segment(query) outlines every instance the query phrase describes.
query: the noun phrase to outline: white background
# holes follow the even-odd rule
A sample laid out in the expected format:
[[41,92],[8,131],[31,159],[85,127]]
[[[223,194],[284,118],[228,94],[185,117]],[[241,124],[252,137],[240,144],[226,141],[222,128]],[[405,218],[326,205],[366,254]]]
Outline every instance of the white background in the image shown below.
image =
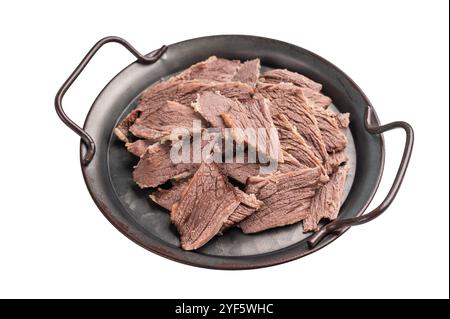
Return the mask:
[[[1,127],[2,134],[0,199],[0,297],[23,297],[226,298],[333,298],[449,297],[449,203],[448,190],[449,84],[448,1],[441,1],[231,1],[28,1],[0,2],[0,53]],[[411,122],[416,132],[416,143],[409,171],[394,203],[384,215],[369,224],[353,228],[333,244],[306,258],[271,268],[248,271],[216,271],[185,266],[150,253],[128,240],[106,221],[93,202],[83,182],[79,161],[79,138],[59,121],[54,111],[53,100],[56,91],[91,46],[100,38],[109,35],[123,36],[142,52],[148,52],[160,46],[195,37],[224,33],[251,34],[284,40],[316,52],[341,68],[359,84],[372,101],[383,124],[397,119]],[[93,100],[106,83],[133,59],[130,54],[118,45],[109,45],[98,54],[67,95],[64,102],[68,114],[78,123],[82,123]],[[387,149],[386,168],[382,186],[373,204],[379,203],[388,190],[399,161],[404,139],[401,130],[386,134]]]

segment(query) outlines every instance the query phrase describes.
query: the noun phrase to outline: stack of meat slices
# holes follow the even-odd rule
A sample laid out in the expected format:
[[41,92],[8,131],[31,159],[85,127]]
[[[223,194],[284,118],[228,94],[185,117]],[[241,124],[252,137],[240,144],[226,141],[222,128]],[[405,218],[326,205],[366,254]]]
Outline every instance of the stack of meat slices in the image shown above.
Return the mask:
[[[245,233],[253,233],[303,221],[304,232],[317,231],[321,219],[334,220],[338,215],[345,181],[349,169],[346,152],[347,140],[344,132],[349,124],[349,114],[337,114],[327,109],[331,102],[330,98],[321,93],[322,85],[300,74],[286,70],[276,69],[260,74],[260,60],[256,59],[244,62],[213,57],[192,66],[173,78],[153,85],[144,92],[137,107],[113,130],[116,136],[125,143],[127,150],[140,158],[133,172],[133,178],[141,188],[153,188],[149,198],[170,212],[171,220],[179,232],[181,247],[186,250],[198,249],[214,237],[233,227],[238,227]],[[191,133],[194,119],[204,128],[231,128],[235,139],[243,138],[247,146],[259,147],[238,134],[237,128],[263,128],[268,131],[275,127],[278,134],[275,141],[282,151],[278,153],[278,171],[268,174],[260,174],[260,164],[243,162],[219,163],[209,160],[199,163],[173,163],[170,157],[171,144],[167,137],[174,128],[184,128]]]

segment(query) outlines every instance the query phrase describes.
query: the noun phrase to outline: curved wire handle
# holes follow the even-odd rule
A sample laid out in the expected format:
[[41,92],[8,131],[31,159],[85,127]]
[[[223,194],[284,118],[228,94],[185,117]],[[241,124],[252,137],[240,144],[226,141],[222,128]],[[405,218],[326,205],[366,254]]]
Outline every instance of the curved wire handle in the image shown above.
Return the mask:
[[147,56],[140,54],[132,45],[122,38],[114,36],[109,36],[98,41],[90,50],[58,91],[55,98],[55,108],[58,115],[62,121],[64,123],[78,135],[79,135],[87,147],[87,151],[82,160],[82,165],[87,165],[92,159],[95,153],[95,143],[89,134],[70,119],[63,110],[62,103],[62,99],[67,91],[84,69],[98,50],[104,45],[111,42],[119,43],[129,51],[137,58],[137,62],[144,64],[151,64],[155,62],[164,54],[168,47],[163,46],[151,55]]
[[314,247],[326,236],[332,233],[339,234],[343,232],[349,227],[366,223],[374,219],[379,216],[388,208],[395,198],[399,190],[408,166],[413,148],[414,138],[414,133],[412,128],[408,123],[400,121],[394,122],[384,125],[378,126],[371,123],[372,113],[372,106],[367,106],[365,113],[365,126],[367,131],[372,134],[380,134],[384,132],[398,128],[405,130],[406,138],[404,150],[401,162],[393,183],[387,195],[380,205],[369,213],[357,217],[340,220],[336,220],[326,225],[308,239],[308,244],[310,248]]

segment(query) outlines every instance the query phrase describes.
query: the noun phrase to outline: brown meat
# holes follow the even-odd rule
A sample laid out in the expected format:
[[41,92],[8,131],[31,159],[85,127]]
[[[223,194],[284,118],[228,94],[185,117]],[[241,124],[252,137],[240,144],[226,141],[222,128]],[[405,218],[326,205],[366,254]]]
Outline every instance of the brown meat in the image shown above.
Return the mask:
[[317,107],[313,107],[314,115],[317,120],[318,126],[320,130],[327,152],[335,152],[343,150],[347,144],[347,139],[337,120],[336,119],[336,115],[330,111]]
[[311,101],[318,107],[325,109],[329,107],[331,105],[332,101],[329,97],[315,90],[308,88],[301,88],[301,90],[305,97],[309,99]]
[[248,84],[252,86],[256,86],[256,83],[260,75],[260,60],[258,59],[253,59],[255,60],[250,60],[245,62],[242,64],[233,78],[233,81],[240,82]]
[[193,104],[195,111],[201,114],[203,118],[207,120],[211,125],[212,127],[219,128],[225,128],[225,124],[220,114],[227,112],[234,104],[238,103],[236,100],[230,99],[218,93],[214,92],[204,92],[198,96],[197,101]]
[[336,171],[339,166],[347,162],[348,160],[348,156],[346,150],[342,150],[342,151],[330,153],[329,156],[328,164],[329,168],[329,172],[333,172]]
[[240,200],[236,195],[234,188],[229,184],[215,163],[208,164],[203,163],[193,177],[184,191],[180,200],[172,206],[171,215],[171,219],[180,234],[181,247],[185,250],[191,250],[198,249],[219,233],[224,223],[240,204]]
[[177,164],[173,163],[170,157],[170,150],[171,146],[165,144],[155,143],[147,148],[134,169],[133,173],[133,177],[136,183],[142,188],[158,186],[173,178],[178,178],[181,176],[187,176],[195,172],[199,165],[195,163],[179,163]]
[[[233,101],[226,104],[230,106],[227,111],[220,113],[226,127],[232,128],[232,135],[235,141],[239,143],[244,143],[256,150],[260,154],[264,154],[266,159],[272,159],[283,163],[283,159],[278,134],[272,120],[270,109],[270,102],[261,96],[247,101],[246,100],[245,105],[237,101]],[[244,130],[252,127],[257,135],[252,138],[247,135]],[[264,129],[262,136],[259,136],[259,130]]]
[[167,101],[165,107],[162,107],[144,117],[137,118],[134,124],[130,128],[131,133],[138,137],[147,139],[155,142],[170,134],[175,128],[185,128],[192,132],[193,122],[198,120],[203,128],[206,124],[206,123],[201,116],[192,109],[192,107],[183,105],[179,103],[171,101]]
[[279,83],[283,82],[292,83],[297,86],[307,88],[314,90],[318,92],[322,89],[322,85],[310,79],[305,76],[298,73],[289,71],[285,69],[275,69],[264,72],[262,80],[267,83]]
[[321,219],[325,219],[332,220],[336,219],[338,215],[347,174],[349,169],[348,165],[340,166],[336,172],[331,176],[330,181],[318,190],[311,202],[310,214],[303,220],[303,227],[305,232],[314,231],[318,230],[318,225]]
[[153,201],[162,207],[168,210],[171,210],[173,204],[177,203],[181,198],[183,192],[189,183],[189,180],[185,180],[180,182],[176,183],[169,189],[164,189],[160,188],[148,196],[153,200]]
[[175,77],[178,80],[193,80],[195,79],[208,80],[220,82],[228,82],[232,80],[235,76],[241,66],[241,62],[237,60],[230,60],[219,58],[215,56],[211,56],[206,60],[195,64]]
[[344,129],[348,127],[350,122],[350,114],[348,113],[340,113],[335,116],[335,117],[339,127]]
[[142,95],[138,105],[117,127],[114,131],[118,138],[129,143],[131,134],[128,129],[133,125],[135,121],[139,118],[144,122],[147,117],[151,116],[152,113],[157,111],[162,107],[166,106],[167,101],[173,101],[188,106],[196,99],[198,94],[205,91],[219,91],[223,96],[245,100],[251,98],[254,90],[251,86],[238,82],[228,82],[222,83],[203,80],[191,80],[187,81],[179,80],[172,80],[158,83],[148,88]]
[[308,100],[304,96],[301,90],[291,84],[284,83],[278,84],[269,84],[259,83],[257,87],[257,91],[270,100],[273,106],[272,113],[275,124],[278,128],[281,124],[277,122],[277,115],[281,113],[286,116],[301,136],[305,139],[315,155],[325,164],[328,156],[324,142],[315,117],[313,107]]
[[287,117],[283,114],[279,114],[275,117],[278,124],[278,130],[282,149],[291,155],[302,164],[310,168],[319,167],[324,174],[325,170],[321,160],[316,156],[301,135],[297,131],[297,130],[289,121]]
[[272,175],[268,177],[252,177],[248,179],[247,193],[254,193],[258,199],[265,204],[257,211],[239,224],[244,233],[253,233],[276,227],[292,224],[302,220],[308,216],[311,199],[315,194],[316,190],[325,180],[319,168],[313,168],[301,169],[287,173],[283,173]]
[[144,154],[145,150],[151,145],[153,144],[153,142],[148,140],[136,140],[135,142],[127,143],[125,145],[128,151],[134,155],[140,157]]

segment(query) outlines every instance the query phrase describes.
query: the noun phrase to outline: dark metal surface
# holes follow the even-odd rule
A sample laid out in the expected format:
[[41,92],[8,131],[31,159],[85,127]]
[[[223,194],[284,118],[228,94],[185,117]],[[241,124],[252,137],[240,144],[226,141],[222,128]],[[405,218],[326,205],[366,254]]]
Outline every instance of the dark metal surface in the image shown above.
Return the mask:
[[105,44],[113,42],[121,44],[137,58],[137,63],[148,64],[152,64],[160,58],[167,48],[166,46],[163,46],[153,54],[146,56],[141,54],[130,44],[125,40],[121,38],[113,36],[107,37],[100,40],[93,46],[66,81],[63,84],[57,93],[55,99],[55,108],[58,115],[63,122],[78,135],[79,135],[88,148],[86,154],[82,159],[82,164],[87,165],[93,158],[95,151],[95,142],[87,132],[82,129],[67,116],[62,107],[62,100],[66,92],[81,73],[99,49]]
[[403,155],[394,181],[387,195],[380,205],[370,212],[359,216],[347,219],[339,219],[329,223],[323,227],[308,240],[309,247],[315,247],[323,238],[331,233],[341,233],[352,226],[364,224],[380,216],[391,204],[395,198],[400,188],[408,166],[412,152],[414,140],[414,133],[412,127],[406,122],[399,121],[379,126],[371,122],[372,112],[372,107],[367,105],[365,121],[366,129],[372,134],[381,134],[387,131],[399,128],[403,129],[406,134],[406,138]]
[[[117,75],[100,93],[90,110],[84,125],[85,132],[90,135],[97,148],[90,163],[81,167],[88,188],[96,204],[108,220],[127,237],[147,249],[170,259],[196,266],[219,269],[245,269],[269,266],[303,257],[329,244],[344,232],[348,226],[339,232],[323,232],[321,238],[316,240],[313,247],[308,244],[311,234],[303,234],[300,224],[269,230],[258,234],[246,235],[234,229],[215,239],[195,252],[184,251],[180,248],[176,231],[171,225],[168,213],[150,202],[148,198],[149,191],[139,189],[132,180],[131,171],[137,160],[124,149],[123,145],[112,133],[113,128],[134,107],[141,92],[150,85],[212,55],[233,59],[245,60],[259,57],[263,66],[271,68],[285,68],[302,73],[323,85],[323,92],[332,98],[336,107],[342,112],[349,112],[351,116],[350,132],[354,142],[354,180],[349,193],[341,208],[338,220],[349,220],[363,214],[375,194],[381,178],[384,162],[384,142],[381,134],[386,127],[376,132],[371,129],[380,126],[375,112],[369,113],[373,127],[365,128],[365,109],[371,103],[357,85],[339,69],[324,59],[297,46],[267,38],[237,35],[227,35],[193,39],[170,45],[160,59],[149,66],[134,62]],[[90,144],[85,145],[83,135],[80,147],[80,159],[83,163]],[[383,211],[394,197],[389,197],[387,203],[381,205]],[[394,183],[396,193],[402,178]],[[403,176],[406,165],[400,170]]]

